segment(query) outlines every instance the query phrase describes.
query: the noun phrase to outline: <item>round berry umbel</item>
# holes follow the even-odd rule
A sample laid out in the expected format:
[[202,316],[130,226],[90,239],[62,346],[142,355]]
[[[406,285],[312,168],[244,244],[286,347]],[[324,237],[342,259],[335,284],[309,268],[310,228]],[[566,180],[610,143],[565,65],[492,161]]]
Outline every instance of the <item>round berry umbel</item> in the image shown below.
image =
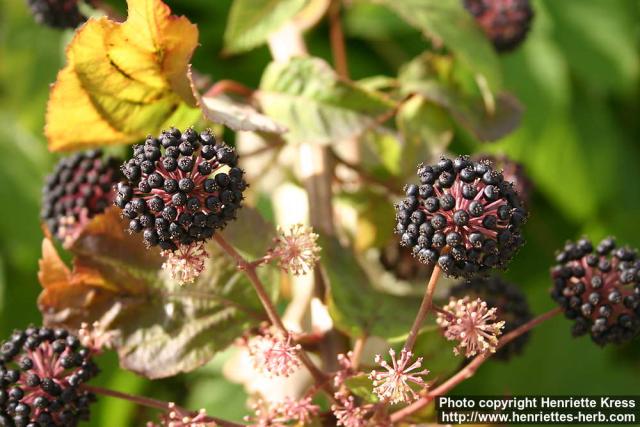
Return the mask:
[[556,257],[557,265],[553,267],[551,273],[554,284],[551,295],[564,310],[566,317],[575,320],[572,331],[574,336],[590,333],[593,341],[600,345],[611,343],[618,344],[632,339],[640,333],[640,261],[635,250],[625,247],[617,248],[614,238],[605,238],[595,248],[589,240],[583,238],[577,242],[568,242]]
[[[526,323],[533,318],[526,297],[519,287],[496,276],[485,278],[476,278],[457,284],[449,290],[449,297],[461,298],[467,295],[473,299],[479,298],[486,302],[488,306],[496,309],[496,314],[499,319],[505,321],[501,334],[506,334]],[[529,340],[529,333],[524,333],[499,349],[494,357],[504,361],[508,360],[513,356],[521,353],[523,348]]]
[[235,219],[237,211],[242,206],[243,192],[247,186],[243,178],[244,171],[237,167],[237,156],[234,150],[226,145],[218,142],[208,130],[201,133],[189,128],[183,133],[173,128],[162,132],[159,138],[148,137],[144,144],[134,146],[134,157],[126,162],[121,168],[126,180],[118,184],[118,192],[114,203],[123,210],[123,215],[130,220],[129,230],[136,233],[142,233],[145,243],[149,246],[159,245],[163,250],[176,250],[179,245],[189,245],[198,241],[204,241],[212,237],[216,229],[222,229],[229,220]]
[[482,154],[474,157],[477,161],[487,161],[491,162],[496,170],[501,170],[502,173],[505,180],[511,182],[513,185],[514,189],[525,203],[528,202],[533,186],[532,182],[527,175],[525,170],[524,165],[511,159],[505,155],[492,155]]
[[512,184],[504,180],[502,174],[494,170],[489,162],[474,162],[467,156],[461,156],[453,160],[444,157],[435,165],[418,165],[419,185],[412,184],[405,187],[406,198],[396,205],[396,233],[401,234],[401,244],[412,248],[413,254],[424,264],[438,264],[447,275],[455,277],[462,276],[469,277],[480,272],[485,272],[493,268],[504,268],[524,242],[520,227],[526,222],[527,214]]
[[78,0],[28,0],[28,4],[35,19],[40,24],[47,25],[51,27],[64,29],[65,28],[75,28],[86,21],[86,17],[81,14],[78,5]]
[[379,259],[381,264],[385,270],[390,272],[397,278],[401,280],[411,280],[418,279],[425,280],[429,278],[432,271],[432,268],[420,262],[413,256],[410,248],[405,247],[400,244],[399,240],[396,235],[386,246],[382,248]]
[[103,213],[105,209],[113,203],[114,195],[113,187],[121,178],[117,160],[110,157],[104,157],[99,149],[75,154],[60,160],[52,173],[47,178],[43,189],[41,217],[46,224],[51,233],[66,244],[71,243],[79,234],[90,219],[99,214]]
[[464,6],[475,18],[478,23],[497,50],[502,52],[511,50],[517,47],[525,38],[530,27],[534,14],[530,4],[529,0],[464,0]]
[[79,387],[98,373],[98,369],[91,358],[91,351],[81,345],[79,339],[62,329],[55,329],[30,327],[25,330],[15,330],[11,337],[0,345],[0,426],[76,426],[80,421],[89,419],[89,405],[95,401],[95,395]]

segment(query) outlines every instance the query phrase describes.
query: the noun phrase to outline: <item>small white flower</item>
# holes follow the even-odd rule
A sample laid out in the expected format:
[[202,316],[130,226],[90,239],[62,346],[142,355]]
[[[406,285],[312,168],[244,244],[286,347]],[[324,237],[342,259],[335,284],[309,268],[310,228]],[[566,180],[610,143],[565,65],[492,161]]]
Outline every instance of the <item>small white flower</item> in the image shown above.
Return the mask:
[[301,349],[301,345],[292,345],[292,338],[290,334],[285,338],[265,330],[262,335],[258,335],[250,338],[247,344],[250,356],[257,371],[274,376],[287,377],[297,370],[301,365],[298,355]]
[[468,297],[460,299],[451,298],[450,302],[443,308],[444,312],[438,313],[437,322],[444,330],[444,335],[448,340],[461,341],[453,350],[456,355],[464,352],[466,357],[470,357],[487,352],[495,352],[498,344],[498,337],[502,332],[505,322],[496,320],[496,308],[489,309],[486,303],[480,299],[472,300]]
[[322,250],[316,243],[319,236],[313,232],[313,228],[300,224],[296,224],[284,229],[279,226],[278,231],[279,235],[275,240],[276,245],[271,254],[272,257],[278,260],[278,265],[281,269],[294,275],[301,275],[305,274],[313,268],[320,258],[318,253]]
[[390,348],[389,352],[392,362],[392,367],[379,355],[376,355],[375,362],[381,365],[387,372],[372,371],[368,378],[373,379],[374,392],[381,400],[388,401],[392,403],[406,403],[416,399],[418,395],[411,387],[409,383],[415,384],[421,388],[426,388],[426,382],[420,377],[426,375],[430,372],[426,369],[419,371],[415,371],[421,367],[422,359],[421,357],[411,364],[410,364],[413,354],[405,349],[401,351],[400,360],[395,359],[396,354],[394,350]]
[[162,250],[161,255],[166,258],[162,266],[163,269],[167,271],[172,279],[177,281],[181,285],[194,282],[197,277],[201,274],[205,267],[205,263],[208,256],[203,242],[195,242],[187,245],[179,245],[177,249],[173,251],[169,250]]

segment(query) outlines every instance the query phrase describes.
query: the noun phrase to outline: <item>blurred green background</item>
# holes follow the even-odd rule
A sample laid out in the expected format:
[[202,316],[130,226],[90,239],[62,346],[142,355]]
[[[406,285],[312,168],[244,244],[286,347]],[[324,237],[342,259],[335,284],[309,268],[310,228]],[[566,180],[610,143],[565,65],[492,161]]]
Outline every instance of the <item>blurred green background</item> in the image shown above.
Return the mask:
[[[507,86],[527,108],[520,130],[497,143],[480,145],[467,135],[457,136],[451,150],[459,152],[503,151],[524,164],[535,186],[531,207],[531,221],[526,227],[528,242],[506,275],[524,288],[536,313],[551,309],[548,273],[555,252],[566,240],[586,234],[595,239],[611,234],[624,243],[640,247],[640,2],[636,0],[534,0],[536,15],[531,33],[521,50],[501,57]],[[14,328],[41,321],[35,302],[40,289],[36,274],[42,236],[38,219],[41,182],[57,158],[47,152],[42,130],[48,90],[64,60],[63,51],[72,34],[38,26],[29,15],[25,0],[3,0],[0,6],[0,260],[0,336],[5,336]],[[534,332],[524,355],[507,364],[490,362],[472,379],[457,389],[456,393],[637,394],[640,389],[640,340],[621,347],[597,348],[588,338],[570,339],[570,323],[558,317]],[[356,79],[379,74],[395,75],[399,66],[426,49],[423,37],[382,8],[355,3],[344,12],[351,76]],[[244,412],[241,387],[227,384],[219,378],[221,358],[195,373],[170,380],[151,382],[118,369],[114,355],[106,355],[102,364],[104,373],[98,381],[115,389],[175,400],[195,408],[203,406],[216,416],[240,419]],[[176,0],[167,2],[177,14],[185,14],[200,28],[200,45],[193,60],[196,68],[216,79],[232,78],[254,87],[270,57],[265,47],[234,58],[220,55],[230,0]],[[141,426],[151,415],[114,399],[100,399],[90,425],[103,426]],[[331,61],[327,25],[324,21],[307,37],[311,53]],[[124,10],[123,0],[111,2],[117,9]]]

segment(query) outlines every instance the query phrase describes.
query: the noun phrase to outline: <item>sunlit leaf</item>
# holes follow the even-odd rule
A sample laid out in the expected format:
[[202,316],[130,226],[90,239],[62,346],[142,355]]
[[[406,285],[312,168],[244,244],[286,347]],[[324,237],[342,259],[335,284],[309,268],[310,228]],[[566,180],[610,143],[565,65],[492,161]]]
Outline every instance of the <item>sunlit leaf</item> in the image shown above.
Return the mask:
[[[81,322],[101,321],[106,330],[115,334],[115,346],[123,367],[150,378],[159,378],[193,370],[210,360],[216,352],[222,350],[250,326],[264,319],[264,314],[251,285],[230,257],[222,253],[218,246],[212,243],[206,247],[210,255],[205,271],[192,285],[180,286],[160,270],[162,259],[156,250],[146,250],[139,236],[125,233],[125,225],[114,207],[91,222],[71,249],[75,256],[72,270],[65,269],[52,244],[44,240],[40,277],[43,289],[38,302],[46,325],[77,328]],[[273,235],[268,228],[260,231],[266,241]],[[248,254],[252,247],[241,245]]]
[[224,36],[225,46],[225,51],[231,53],[237,53],[249,50],[266,42],[269,35],[295,16],[307,4],[309,0],[235,0],[232,4]]
[[198,40],[198,28],[184,17],[172,16],[169,8],[160,0],[128,0],[129,18],[123,23],[112,22],[106,18],[92,19],[79,29],[67,50],[67,65],[60,71],[56,82],[51,89],[47,111],[45,132],[51,151],[67,150],[90,146],[132,142],[159,131],[170,124],[183,127],[193,123],[198,117],[198,110],[188,107],[195,104],[187,74],[187,67]]
[[352,83],[338,77],[327,63],[317,58],[293,58],[289,63],[275,62],[270,64],[263,75],[258,96],[263,111],[273,119],[287,127],[289,131],[283,136],[290,141],[327,144],[356,136],[368,128],[376,125],[375,118],[392,109],[394,104],[380,93],[365,90]]
[[397,125],[404,138],[403,148],[401,157],[402,161],[402,170],[407,174],[414,174],[417,163],[427,161],[444,152],[453,138],[453,124],[446,109],[421,97],[413,97],[402,105],[396,116]]

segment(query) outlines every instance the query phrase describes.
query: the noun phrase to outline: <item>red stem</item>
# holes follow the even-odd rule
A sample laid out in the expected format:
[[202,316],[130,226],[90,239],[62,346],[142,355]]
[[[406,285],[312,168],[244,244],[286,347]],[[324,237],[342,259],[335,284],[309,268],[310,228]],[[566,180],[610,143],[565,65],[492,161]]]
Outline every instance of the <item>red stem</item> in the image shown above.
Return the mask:
[[[163,411],[177,410],[181,412],[187,413],[194,417],[199,414],[197,413],[178,406],[174,406],[167,402],[142,396],[138,396],[113,390],[87,384],[83,384],[81,387],[85,390],[93,393],[116,398],[129,401],[139,405]],[[212,423],[217,426],[224,427],[241,427],[244,425],[209,416],[206,416],[206,422]]]
[[420,307],[406,341],[404,346],[404,350],[411,351],[415,343],[422,324],[432,305],[433,294],[441,272],[441,268],[436,264],[434,267],[427,285],[423,299]]
[[255,90],[251,88],[233,80],[220,80],[211,86],[207,91],[204,96],[207,97],[214,97],[223,93],[234,93],[243,97],[248,98],[252,97],[255,91]]
[[[215,233],[214,239],[226,253],[235,260],[240,270],[242,270],[251,282],[272,324],[287,338],[291,335],[284,325],[261,281],[257,275],[256,270],[259,264],[255,264],[246,260],[220,233]],[[313,377],[316,383],[323,386],[327,384],[327,376],[316,367],[304,350],[301,350],[298,355],[301,361],[307,368]]]

